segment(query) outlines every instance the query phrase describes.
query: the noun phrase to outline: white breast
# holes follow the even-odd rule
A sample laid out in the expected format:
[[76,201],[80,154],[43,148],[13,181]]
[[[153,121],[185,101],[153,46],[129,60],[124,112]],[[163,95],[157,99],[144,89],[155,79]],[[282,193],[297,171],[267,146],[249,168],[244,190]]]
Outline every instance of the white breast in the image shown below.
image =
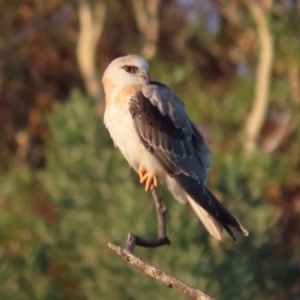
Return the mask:
[[133,120],[128,108],[125,110],[113,105],[109,105],[106,109],[104,116],[104,123],[112,138],[116,147],[118,147],[129,164],[137,172],[140,164],[143,164],[147,171],[154,171],[157,175],[160,181],[166,184],[173,195],[179,202],[184,203],[186,202],[186,194],[178,185],[173,178],[169,177],[164,170],[156,160],[151,153],[147,151],[140,141],[135,130]]
[[139,161],[145,151],[143,146],[140,142],[136,133],[131,115],[130,115],[129,111],[120,110],[117,106],[111,106],[107,107],[104,116],[104,123],[108,130],[114,142],[115,146],[119,148],[125,158],[128,162],[130,166],[137,170],[139,165],[140,161]]
[[124,110],[117,107],[117,106],[112,105],[107,107],[104,116],[104,123],[110,134],[114,142],[115,146],[119,148],[125,158],[131,167],[138,171],[139,165],[143,164],[147,171],[152,171],[156,172],[159,177],[164,177],[165,173],[163,169],[150,152],[148,152],[140,141],[136,132],[133,121],[132,117],[129,112],[129,108]]

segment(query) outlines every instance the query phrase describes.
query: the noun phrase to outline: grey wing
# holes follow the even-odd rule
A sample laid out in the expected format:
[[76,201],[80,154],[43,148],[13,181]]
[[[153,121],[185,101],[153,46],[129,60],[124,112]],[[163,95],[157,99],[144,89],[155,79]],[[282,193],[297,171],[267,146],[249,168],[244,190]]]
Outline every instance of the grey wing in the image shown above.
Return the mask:
[[130,110],[134,118],[136,129],[142,141],[164,163],[170,176],[182,174],[191,177],[200,184],[204,184],[207,177],[207,171],[210,166],[210,152],[206,145],[205,141],[196,127],[189,119],[185,111],[183,102],[179,99],[173,91],[166,86],[155,82],[154,84],[146,85],[143,90],[135,95],[131,101],[130,106]]
[[243,227],[213,195],[207,188],[205,184],[207,176],[207,171],[210,167],[210,152],[202,136],[195,126],[188,117],[184,109],[184,104],[176,95],[173,91],[166,86],[157,82],[152,82],[140,91],[132,96],[129,105],[129,109],[132,116],[136,131],[140,140],[148,151],[151,152],[156,159],[170,176],[173,177],[176,181],[191,198],[219,222],[228,232],[231,236],[235,239],[228,225],[232,226],[244,234],[248,233]]

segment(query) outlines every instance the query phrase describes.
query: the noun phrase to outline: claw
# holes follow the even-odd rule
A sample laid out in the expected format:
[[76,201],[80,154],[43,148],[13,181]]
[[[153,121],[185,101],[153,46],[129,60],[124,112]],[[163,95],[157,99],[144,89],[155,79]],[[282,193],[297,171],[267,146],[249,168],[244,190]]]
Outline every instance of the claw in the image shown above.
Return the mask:
[[140,183],[145,184],[145,191],[148,192],[153,184],[154,187],[156,187],[158,186],[158,181],[155,172],[151,171],[152,172],[146,172],[146,171],[143,165],[140,165],[139,168],[138,172],[140,179]]
[[146,171],[145,167],[141,164],[140,163],[138,173],[140,180],[143,178],[146,172]]

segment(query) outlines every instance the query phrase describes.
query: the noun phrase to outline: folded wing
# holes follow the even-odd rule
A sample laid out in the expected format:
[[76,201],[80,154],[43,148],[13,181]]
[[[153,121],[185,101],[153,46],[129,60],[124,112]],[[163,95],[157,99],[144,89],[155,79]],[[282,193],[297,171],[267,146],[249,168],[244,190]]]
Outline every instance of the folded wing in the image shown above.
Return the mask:
[[245,235],[249,234],[244,228],[213,195],[207,188],[205,184],[207,176],[207,171],[210,167],[210,152],[202,136],[196,127],[188,117],[185,111],[183,102],[176,95],[173,91],[166,86],[157,82],[152,82],[133,96],[130,101],[129,109],[134,121],[135,128],[140,140],[148,151],[152,153],[168,174],[175,179],[178,184],[183,188],[188,195],[189,202],[211,234],[219,238],[221,225],[226,229],[231,236],[235,239],[231,231],[229,226],[233,227]]

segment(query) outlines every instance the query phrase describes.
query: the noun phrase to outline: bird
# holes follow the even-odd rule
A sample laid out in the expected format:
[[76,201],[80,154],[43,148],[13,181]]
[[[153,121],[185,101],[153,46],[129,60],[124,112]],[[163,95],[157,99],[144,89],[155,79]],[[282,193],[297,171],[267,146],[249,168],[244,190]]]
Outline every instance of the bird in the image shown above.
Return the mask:
[[140,182],[145,185],[145,190],[149,191],[152,187],[157,187],[159,183],[166,185],[173,197],[180,203],[189,203],[209,233],[218,240],[221,239],[223,228],[227,231],[234,241],[237,241],[230,227],[234,228],[245,236],[248,236],[248,232],[245,228],[217,199],[206,186],[207,174],[211,166],[210,159],[211,153],[202,135],[195,124],[188,116],[185,110],[184,103],[167,85],[150,79],[148,62],[142,57],[138,55],[127,55],[113,60],[104,71],[102,80],[105,96],[104,124],[108,131],[115,145],[121,152],[129,164],[138,174]]

